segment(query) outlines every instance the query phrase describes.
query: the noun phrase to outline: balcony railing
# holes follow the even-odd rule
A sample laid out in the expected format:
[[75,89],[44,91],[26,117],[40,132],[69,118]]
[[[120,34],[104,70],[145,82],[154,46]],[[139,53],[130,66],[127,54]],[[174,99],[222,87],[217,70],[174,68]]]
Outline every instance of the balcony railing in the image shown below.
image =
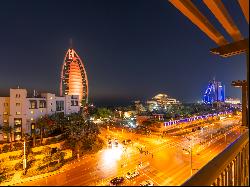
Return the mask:
[[243,129],[243,134],[232,143],[222,152],[210,161],[202,168],[185,182],[182,186],[249,186],[249,129]]

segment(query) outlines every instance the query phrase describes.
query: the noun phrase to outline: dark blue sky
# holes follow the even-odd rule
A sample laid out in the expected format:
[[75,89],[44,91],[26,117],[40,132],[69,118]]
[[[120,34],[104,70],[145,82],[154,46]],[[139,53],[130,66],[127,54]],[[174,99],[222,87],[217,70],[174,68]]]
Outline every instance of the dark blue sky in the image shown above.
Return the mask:
[[[226,96],[233,96],[240,97],[240,91],[230,86],[231,80],[244,79],[246,75],[245,56],[241,55],[230,58],[222,58],[209,53],[209,49],[217,45],[212,41],[166,0],[81,0],[61,1],[51,0],[30,1],[24,0],[19,0],[0,1],[0,96],[8,94],[10,87],[14,88],[18,86],[31,90],[46,91],[59,94],[59,82],[61,65],[66,51],[69,46],[69,39],[73,38],[73,46],[84,62],[89,79],[90,97],[93,102],[108,101],[111,97],[117,101],[127,101],[131,99],[145,99],[150,98],[158,93],[163,92],[183,102],[190,102],[200,100],[209,80],[215,77],[226,85]],[[244,36],[248,37],[248,26],[237,2],[233,0],[223,1]],[[193,1],[227,39],[231,39],[226,33],[205,5],[200,0]]]

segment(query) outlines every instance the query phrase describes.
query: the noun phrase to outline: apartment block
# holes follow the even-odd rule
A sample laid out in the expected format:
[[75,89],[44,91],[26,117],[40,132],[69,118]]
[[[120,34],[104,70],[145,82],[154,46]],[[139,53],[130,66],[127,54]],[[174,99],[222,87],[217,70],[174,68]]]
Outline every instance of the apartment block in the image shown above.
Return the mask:
[[[0,97],[0,125],[2,126],[6,125],[12,127],[14,132],[13,136],[13,140],[19,140],[22,138],[22,134],[27,133],[31,134],[36,128],[36,120],[43,117],[45,114],[50,115],[56,113],[63,113],[66,115],[73,113],[79,113],[80,109],[79,95],[66,95],[62,97],[58,97],[54,94],[50,93],[43,93],[38,96],[28,96],[27,89],[17,89],[10,89],[10,93],[9,97]],[[7,137],[7,135],[0,131],[0,140],[5,140]]]

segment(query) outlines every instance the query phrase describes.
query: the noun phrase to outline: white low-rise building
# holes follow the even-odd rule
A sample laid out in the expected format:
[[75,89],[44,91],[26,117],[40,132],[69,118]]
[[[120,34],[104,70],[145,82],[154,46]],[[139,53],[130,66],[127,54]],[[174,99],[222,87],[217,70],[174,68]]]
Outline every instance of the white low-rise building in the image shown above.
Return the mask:
[[[10,97],[0,97],[0,125],[2,126],[7,125],[13,128],[14,133],[13,140],[20,140],[23,133],[27,133],[31,134],[36,128],[36,120],[47,114],[50,115],[56,113],[63,113],[67,115],[73,113],[78,113],[80,110],[79,96],[74,95],[67,95],[63,97],[58,97],[54,94],[48,93],[43,93],[38,97],[36,96],[32,97],[28,97],[26,89],[21,89],[10,89]],[[8,137],[0,131],[0,140],[4,140]]]
[[232,104],[236,105],[241,104],[241,100],[238,98],[226,98],[225,101],[225,103]]

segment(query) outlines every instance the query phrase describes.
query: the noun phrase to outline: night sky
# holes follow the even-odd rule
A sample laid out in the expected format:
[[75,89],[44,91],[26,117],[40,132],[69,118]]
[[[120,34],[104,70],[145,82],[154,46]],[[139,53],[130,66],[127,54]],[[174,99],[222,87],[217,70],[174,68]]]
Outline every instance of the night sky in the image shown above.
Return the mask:
[[[69,46],[69,39],[73,38],[73,47],[84,62],[89,81],[89,87],[90,101],[96,103],[115,102],[119,103],[132,101],[136,99],[146,100],[160,92],[165,93],[183,102],[194,102],[201,99],[209,80],[214,77],[226,84],[226,96],[240,97],[240,90],[229,86],[232,80],[245,79],[246,73],[245,58],[244,54],[230,58],[223,58],[210,53],[208,49],[217,47],[215,43],[166,0],[62,0],[58,1],[54,0],[21,0],[0,1],[0,96],[9,95],[9,88],[16,88],[19,84],[20,88],[27,88],[31,93],[34,88],[39,92],[49,92],[59,94],[60,71],[65,53]],[[234,0],[223,0],[224,3],[244,37],[248,37],[248,26],[238,3]],[[194,2],[216,27],[228,40],[232,41],[207,7],[200,0]]]

